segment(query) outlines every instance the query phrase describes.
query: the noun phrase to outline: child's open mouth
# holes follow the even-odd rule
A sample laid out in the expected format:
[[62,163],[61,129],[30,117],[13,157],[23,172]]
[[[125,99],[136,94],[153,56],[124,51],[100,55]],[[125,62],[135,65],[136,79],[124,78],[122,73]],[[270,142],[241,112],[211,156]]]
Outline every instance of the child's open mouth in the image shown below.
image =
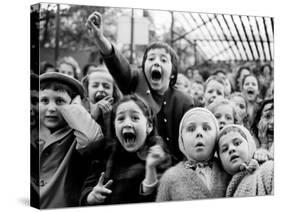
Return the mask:
[[107,96],[108,95],[104,92],[98,92],[96,93],[94,99],[95,97],[95,102],[97,102],[101,100]]
[[205,146],[204,143],[200,142],[199,142],[194,146],[197,147],[204,147]]
[[254,95],[254,90],[248,90],[247,93],[249,95]]
[[269,141],[273,141],[273,139],[274,133],[273,128],[268,128],[266,134]]
[[240,157],[236,155],[234,155],[230,157],[230,162],[234,161],[236,159]]
[[161,69],[152,69],[151,73],[151,77],[153,81],[160,81],[162,77],[162,74]]
[[122,133],[122,135],[126,144],[133,144],[135,142],[136,136],[136,135],[133,129],[124,129]]

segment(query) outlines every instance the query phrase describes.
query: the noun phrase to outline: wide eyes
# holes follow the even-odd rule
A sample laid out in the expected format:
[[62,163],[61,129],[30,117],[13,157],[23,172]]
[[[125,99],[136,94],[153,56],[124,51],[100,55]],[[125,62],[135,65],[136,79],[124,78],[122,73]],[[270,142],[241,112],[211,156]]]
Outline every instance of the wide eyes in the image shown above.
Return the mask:
[[[190,125],[188,126],[184,129],[188,132],[194,132],[196,129],[197,128],[196,125]],[[202,128],[204,131],[208,131],[212,129],[211,128],[208,124],[203,124]]]
[[271,119],[272,115],[273,116],[272,112],[267,112],[269,113],[264,114],[265,119]]
[[206,131],[207,131],[211,130],[211,128],[208,124],[204,124],[203,126],[203,130]]

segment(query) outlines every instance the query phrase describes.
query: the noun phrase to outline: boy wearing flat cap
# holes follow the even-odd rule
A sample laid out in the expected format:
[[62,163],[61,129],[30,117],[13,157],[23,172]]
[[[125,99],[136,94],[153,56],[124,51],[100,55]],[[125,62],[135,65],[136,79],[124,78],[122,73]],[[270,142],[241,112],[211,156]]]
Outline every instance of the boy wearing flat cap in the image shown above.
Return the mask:
[[103,135],[99,125],[91,118],[91,116],[81,104],[81,98],[84,98],[84,90],[82,84],[78,81],[68,76],[58,73],[46,73],[40,76],[39,109],[40,120],[39,133],[39,174],[40,208],[52,208],[77,206],[81,187],[87,170],[89,153],[98,148],[101,142]]

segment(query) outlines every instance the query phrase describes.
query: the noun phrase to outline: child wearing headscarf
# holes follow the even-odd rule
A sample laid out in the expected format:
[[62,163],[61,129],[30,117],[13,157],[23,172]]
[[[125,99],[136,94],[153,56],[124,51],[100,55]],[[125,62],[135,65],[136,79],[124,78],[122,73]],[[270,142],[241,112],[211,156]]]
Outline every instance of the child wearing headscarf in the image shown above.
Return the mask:
[[175,166],[167,170],[161,178],[157,196],[157,201],[187,200],[209,198],[224,197],[229,177],[227,173],[223,171],[223,170],[219,163],[218,159],[214,157],[215,148],[219,131],[218,122],[212,113],[208,109],[196,107],[186,112],[181,121],[179,129],[179,147],[181,151],[185,156],[185,160],[180,162]]
[[274,190],[274,165],[272,159],[266,162],[259,166],[258,162],[253,158],[256,148],[255,142],[253,138],[249,132],[246,128],[240,125],[227,125],[222,130],[219,135],[218,150],[218,154],[222,164],[225,171],[232,175],[232,178],[227,188],[226,197],[237,197],[260,196],[273,194]]

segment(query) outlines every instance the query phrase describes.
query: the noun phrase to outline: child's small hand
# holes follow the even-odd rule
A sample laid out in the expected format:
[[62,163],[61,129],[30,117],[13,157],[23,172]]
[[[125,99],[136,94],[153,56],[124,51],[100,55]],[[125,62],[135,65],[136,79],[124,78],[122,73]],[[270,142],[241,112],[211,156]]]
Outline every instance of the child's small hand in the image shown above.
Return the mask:
[[97,103],[97,104],[101,111],[103,115],[104,115],[111,112],[112,110],[113,98],[109,96],[107,96],[98,102]]
[[94,104],[90,102],[90,109],[92,117],[96,120],[98,119],[102,112],[103,115],[107,114],[112,111],[113,98],[108,96],[98,102]]
[[87,200],[88,204],[95,204],[103,203],[109,194],[110,194],[113,192],[109,189],[108,188],[112,185],[113,181],[114,180],[109,180],[105,185],[104,182],[104,172],[102,172],[100,177],[98,183],[92,190],[89,194],[88,193]]
[[270,159],[270,153],[265,149],[263,148],[261,148],[255,151],[257,152],[254,153],[254,157],[253,158],[257,160],[259,163],[262,163]]
[[146,166],[149,167],[155,167],[162,163],[166,158],[165,152],[164,152],[163,148],[159,145],[155,145],[151,147],[150,147],[146,160]]
[[90,35],[91,36],[95,39],[99,39],[103,36],[102,23],[102,15],[98,12],[93,12],[88,18],[86,24],[86,26]]

